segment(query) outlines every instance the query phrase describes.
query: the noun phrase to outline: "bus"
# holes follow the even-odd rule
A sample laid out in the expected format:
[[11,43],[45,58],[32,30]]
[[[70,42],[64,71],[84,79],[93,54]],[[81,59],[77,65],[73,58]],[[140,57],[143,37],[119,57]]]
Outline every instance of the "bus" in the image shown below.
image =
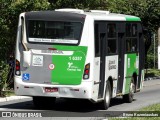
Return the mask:
[[132,102],[133,100],[134,93],[138,92],[143,88],[144,75],[145,39],[144,41],[143,30],[140,18],[135,16],[111,13],[109,11],[93,10],[86,11],[78,9],[57,9],[53,11],[41,11],[25,12],[20,14],[19,19],[16,43],[15,67],[14,88],[16,95],[30,96],[33,97],[33,102],[36,107],[39,107],[43,105],[54,105],[57,98],[67,98],[86,99],[95,103],[99,102],[102,109],[108,109],[111,99],[120,96],[127,102]]

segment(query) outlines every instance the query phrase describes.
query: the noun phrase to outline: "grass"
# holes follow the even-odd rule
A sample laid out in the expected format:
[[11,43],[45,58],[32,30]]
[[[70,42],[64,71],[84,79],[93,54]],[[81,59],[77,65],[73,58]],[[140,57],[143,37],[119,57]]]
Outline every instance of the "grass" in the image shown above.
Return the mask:
[[140,111],[160,111],[160,104],[153,104],[155,105],[151,105],[147,107],[140,109]]
[[146,70],[145,71],[145,77],[156,77],[160,76],[160,70],[156,69],[148,69]]
[[5,97],[14,96],[14,94],[15,96],[14,91],[1,91],[0,97]]
[[[151,106],[145,107],[136,112],[136,113],[140,113],[140,114],[147,113],[148,111],[153,111],[149,113],[151,114],[153,112],[154,113],[154,111],[158,111],[158,113],[157,112],[155,112],[155,114],[159,114],[159,116],[160,116],[160,104],[149,105]],[[115,118],[109,118],[109,120],[160,120],[160,117],[115,117]],[[145,112],[146,111],[146,112]]]

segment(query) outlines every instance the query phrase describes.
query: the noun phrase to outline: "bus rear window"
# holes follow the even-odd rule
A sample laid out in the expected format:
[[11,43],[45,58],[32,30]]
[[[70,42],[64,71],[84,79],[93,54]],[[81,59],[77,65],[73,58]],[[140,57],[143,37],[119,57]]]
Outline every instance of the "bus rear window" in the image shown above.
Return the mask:
[[43,21],[29,20],[28,23],[28,38],[29,42],[35,42],[50,43],[54,43],[71,44],[78,44],[79,41],[81,37],[82,29],[82,23],[80,22],[71,22],[53,21]]

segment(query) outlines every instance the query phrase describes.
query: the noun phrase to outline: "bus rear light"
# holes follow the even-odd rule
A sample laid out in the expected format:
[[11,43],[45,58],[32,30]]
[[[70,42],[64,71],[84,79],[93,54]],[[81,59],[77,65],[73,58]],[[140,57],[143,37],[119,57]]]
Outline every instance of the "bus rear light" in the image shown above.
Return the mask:
[[20,66],[16,66],[16,70],[20,70]]
[[21,76],[20,75],[20,63],[16,58],[16,61],[15,71],[15,75]]
[[85,65],[84,74],[83,75],[83,79],[89,79],[90,66],[89,62],[88,64]]
[[89,74],[89,70],[87,68],[85,71],[85,74]]

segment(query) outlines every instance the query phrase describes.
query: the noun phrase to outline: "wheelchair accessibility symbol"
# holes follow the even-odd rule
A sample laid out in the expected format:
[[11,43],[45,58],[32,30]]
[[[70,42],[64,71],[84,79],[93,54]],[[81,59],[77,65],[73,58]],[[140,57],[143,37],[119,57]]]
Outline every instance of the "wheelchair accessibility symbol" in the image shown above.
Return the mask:
[[30,75],[28,73],[24,73],[22,76],[22,80],[29,80],[30,79]]

